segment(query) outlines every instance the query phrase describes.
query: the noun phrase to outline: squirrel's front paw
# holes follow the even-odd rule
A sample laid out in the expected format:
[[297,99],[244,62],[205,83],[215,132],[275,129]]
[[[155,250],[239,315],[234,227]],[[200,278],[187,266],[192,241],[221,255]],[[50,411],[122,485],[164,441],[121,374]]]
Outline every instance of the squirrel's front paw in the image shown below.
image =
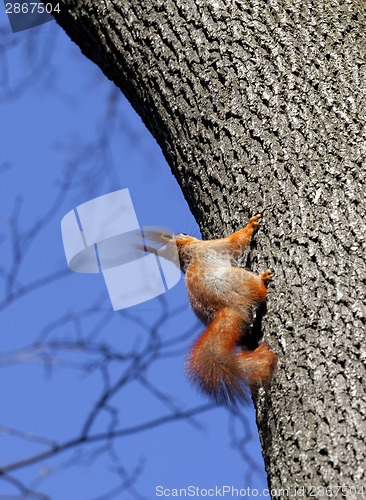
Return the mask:
[[270,269],[268,269],[264,271],[258,276],[266,283],[274,277],[274,272]]
[[261,214],[258,214],[251,217],[249,223],[251,225],[255,228],[259,227],[260,223]]

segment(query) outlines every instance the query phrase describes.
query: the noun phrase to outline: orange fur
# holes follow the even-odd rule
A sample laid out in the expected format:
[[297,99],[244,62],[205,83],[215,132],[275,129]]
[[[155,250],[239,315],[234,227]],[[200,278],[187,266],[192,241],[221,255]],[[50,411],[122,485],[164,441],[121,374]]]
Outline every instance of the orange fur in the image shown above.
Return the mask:
[[175,236],[182,268],[186,273],[186,285],[189,298],[194,311],[207,327],[195,343],[187,358],[187,372],[191,379],[199,386],[202,391],[221,403],[229,403],[244,402],[248,400],[248,387],[253,390],[259,386],[270,382],[277,363],[277,356],[265,342],[253,350],[238,351],[238,343],[247,332],[252,321],[253,309],[265,301],[268,281],[273,277],[272,270],[267,270],[258,275],[231,265],[232,258],[240,255],[252,236],[254,230],[259,224],[260,215],[255,215],[245,228],[227,237],[216,240],[204,241],[185,235]]

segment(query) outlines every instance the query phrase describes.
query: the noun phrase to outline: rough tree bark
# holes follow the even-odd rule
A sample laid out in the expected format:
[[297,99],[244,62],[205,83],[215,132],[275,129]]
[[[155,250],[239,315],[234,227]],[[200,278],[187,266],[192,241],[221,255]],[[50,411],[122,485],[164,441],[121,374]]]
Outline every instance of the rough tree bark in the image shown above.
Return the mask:
[[[250,254],[252,269],[275,268],[276,277],[269,291],[268,312],[263,322],[263,332],[281,358],[274,385],[257,400],[257,418],[271,488],[330,486],[361,487],[365,476],[365,396],[363,384],[365,373],[365,218],[366,22],[362,0],[79,0],[51,1],[62,5],[57,21],[80,47],[126,95],[160,145],[205,236],[217,236],[243,226],[251,214],[264,211],[265,223]],[[360,498],[353,491],[346,498]]]

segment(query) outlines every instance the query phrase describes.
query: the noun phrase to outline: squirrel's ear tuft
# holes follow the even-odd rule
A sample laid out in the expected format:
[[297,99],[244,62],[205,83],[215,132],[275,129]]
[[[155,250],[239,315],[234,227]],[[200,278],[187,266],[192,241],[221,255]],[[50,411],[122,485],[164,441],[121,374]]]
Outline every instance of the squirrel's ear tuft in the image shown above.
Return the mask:
[[175,241],[178,246],[182,246],[188,244],[201,241],[196,238],[191,236],[184,233],[181,233],[175,236]]

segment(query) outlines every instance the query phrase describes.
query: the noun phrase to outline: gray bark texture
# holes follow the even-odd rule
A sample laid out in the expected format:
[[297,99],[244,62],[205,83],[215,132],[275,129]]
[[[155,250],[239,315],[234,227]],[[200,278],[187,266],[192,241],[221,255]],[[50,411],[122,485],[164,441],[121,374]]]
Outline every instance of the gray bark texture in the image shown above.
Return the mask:
[[364,1],[347,0],[66,0],[59,2],[62,9],[56,20],[79,46],[126,95],[160,145],[206,238],[217,237],[244,226],[251,215],[263,211],[264,221],[247,258],[252,270],[275,269],[275,279],[268,292],[267,313],[262,322],[262,332],[279,356],[279,366],[271,388],[260,393],[256,402],[258,425],[271,489],[305,487],[305,497],[325,496],[310,487],[345,486],[346,498],[361,498],[352,488],[362,488],[365,480],[365,312],[366,278],[365,266],[366,106],[366,9]]

